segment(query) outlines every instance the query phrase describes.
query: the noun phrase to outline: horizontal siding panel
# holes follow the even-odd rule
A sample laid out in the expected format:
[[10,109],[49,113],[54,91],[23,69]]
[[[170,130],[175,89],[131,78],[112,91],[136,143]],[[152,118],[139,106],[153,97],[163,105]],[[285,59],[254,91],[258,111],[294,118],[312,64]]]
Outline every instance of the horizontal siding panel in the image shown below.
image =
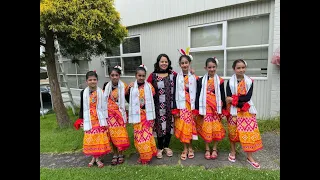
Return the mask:
[[[188,40],[188,27],[201,24],[205,24],[249,16],[270,13],[270,2],[266,1],[259,2],[253,2],[214,10],[186,16],[145,24],[137,26],[129,27],[129,34],[132,35],[141,34],[141,46],[143,63],[149,68],[148,76],[153,69],[153,65],[156,61],[157,56],[161,53],[166,53],[172,61],[173,70],[179,70],[178,63],[179,54],[176,48],[186,48]],[[266,92],[269,88],[266,80],[255,80],[253,96],[252,98],[258,111],[257,118],[261,119],[269,116],[269,110],[270,98]],[[125,82],[127,78],[123,78]]]
[[[164,53],[168,55],[172,62],[173,69],[177,71],[179,70],[178,63],[179,54],[177,50],[179,48],[186,48],[188,45],[188,27],[201,24],[205,24],[227,20],[237,18],[270,13],[270,8],[271,4],[270,1],[261,1],[257,2],[251,2],[235,6],[231,6],[203,12],[191,15],[188,15],[140,25],[128,27],[129,35],[141,35],[141,45],[142,61],[148,68],[147,76],[153,71],[153,67],[157,57],[159,54]],[[255,80],[254,87],[253,100],[257,108],[258,113],[257,117],[260,118],[268,117],[270,108],[270,98],[268,95],[267,91],[272,89],[268,86],[267,80]],[[131,82],[135,78],[122,77],[122,80],[127,83]],[[98,81],[110,81],[106,78],[102,78]],[[186,2],[183,0],[179,0],[179,3]],[[179,11],[171,8],[170,11]]]
[[269,100],[268,93],[265,91],[269,89],[267,84],[267,80],[254,80],[254,87],[253,91],[252,100],[257,110],[257,118],[260,119],[265,119],[269,117],[268,106],[269,108],[269,103],[268,98]]
[[182,16],[189,14],[192,14],[224,7],[231,6],[241,3],[256,2],[257,0],[204,0],[151,0],[116,0],[114,5],[121,15],[122,23],[126,26],[130,26],[157,21],[175,17]]

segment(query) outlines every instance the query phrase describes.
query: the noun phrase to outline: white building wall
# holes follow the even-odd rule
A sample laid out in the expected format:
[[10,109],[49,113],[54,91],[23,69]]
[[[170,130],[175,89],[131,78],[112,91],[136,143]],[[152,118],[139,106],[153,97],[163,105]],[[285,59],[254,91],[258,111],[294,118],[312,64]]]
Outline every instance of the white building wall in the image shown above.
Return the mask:
[[[268,1],[256,1],[203,12],[154,22],[128,27],[129,35],[141,35],[141,47],[142,61],[148,68],[148,76],[153,70],[153,65],[155,62],[158,55],[164,53],[168,55],[172,61],[174,70],[178,70],[178,62],[179,54],[176,48],[186,48],[188,45],[188,27],[191,26],[222,21],[256,15],[269,14],[271,19],[269,49],[269,61],[271,61],[271,57],[273,50],[277,48],[280,43],[280,0]],[[279,83],[280,79],[279,74],[280,70],[278,66],[274,65],[269,62],[268,71],[268,80],[255,80],[253,99],[258,111],[258,118],[267,118],[276,115],[280,110],[279,104],[280,102],[280,87]],[[105,69],[101,65],[100,61],[104,59],[102,57],[95,57],[91,63],[90,70],[96,69],[99,76],[99,85],[101,88],[105,81],[109,81],[109,79],[105,77]],[[134,77],[124,77],[121,79],[127,83],[134,81]],[[80,91],[78,90],[73,90],[74,97],[77,102]],[[273,18],[273,13],[275,17]]]
[[208,10],[239,4],[248,2],[257,0],[115,0],[115,6],[120,15],[122,19],[122,23],[126,26],[136,25],[151,22],[157,21],[174,17],[186,15]]

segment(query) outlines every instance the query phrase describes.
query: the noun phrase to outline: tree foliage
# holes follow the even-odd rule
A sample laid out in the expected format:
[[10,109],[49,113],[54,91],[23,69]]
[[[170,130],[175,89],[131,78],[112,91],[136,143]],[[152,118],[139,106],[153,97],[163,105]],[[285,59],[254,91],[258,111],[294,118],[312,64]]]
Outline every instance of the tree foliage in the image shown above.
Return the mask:
[[[56,39],[58,41],[60,48],[61,55],[81,59],[91,60],[89,59],[95,55],[99,55],[111,52],[111,47],[118,46],[127,34],[127,30],[120,22],[120,15],[116,10],[114,6],[114,0],[40,0],[40,45],[45,46],[45,59],[47,67],[49,79],[53,96],[53,101],[54,107],[60,127],[66,126],[66,124],[70,124],[66,111],[62,109],[63,104],[61,94],[60,88],[57,82],[57,75],[55,63],[55,59],[56,48],[54,44]],[[59,116],[57,111],[64,111],[60,114]]]

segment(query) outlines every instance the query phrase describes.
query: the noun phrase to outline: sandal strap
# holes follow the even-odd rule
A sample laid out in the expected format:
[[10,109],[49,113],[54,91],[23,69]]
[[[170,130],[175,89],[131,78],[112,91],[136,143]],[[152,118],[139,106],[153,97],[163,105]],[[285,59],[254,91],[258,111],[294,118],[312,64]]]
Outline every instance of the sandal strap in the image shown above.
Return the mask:
[[182,151],[181,156],[183,155],[184,157],[184,155],[187,156],[188,152],[184,151]]
[[247,161],[253,166],[257,168],[261,168],[260,167],[259,163],[250,161],[247,157]]
[[194,150],[192,149],[193,150],[188,150],[188,152],[194,154]]
[[229,157],[230,159],[235,160],[236,158],[236,157],[231,155],[231,153],[229,153]]
[[100,166],[105,165],[100,161],[102,160],[97,160],[96,162],[98,166]]
[[182,152],[180,156],[182,159],[186,159],[187,157],[187,152],[183,151]]

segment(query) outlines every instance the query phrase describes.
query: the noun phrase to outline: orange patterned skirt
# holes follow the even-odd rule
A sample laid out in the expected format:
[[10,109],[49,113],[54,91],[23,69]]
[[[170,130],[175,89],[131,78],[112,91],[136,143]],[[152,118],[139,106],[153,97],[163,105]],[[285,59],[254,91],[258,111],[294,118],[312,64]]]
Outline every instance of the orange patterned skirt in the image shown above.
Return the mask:
[[111,109],[113,110],[108,110],[108,118],[107,120],[108,124],[108,128],[110,136],[111,141],[116,148],[120,151],[123,151],[129,148],[130,144],[130,142],[126,127],[126,126],[120,113],[119,110],[117,110]]
[[237,116],[237,117],[230,116],[228,119],[228,123],[229,137],[230,141],[235,142],[240,142],[241,145],[243,149],[243,151],[248,152],[254,152],[259,150],[263,147],[261,138],[256,119],[256,115],[250,114],[247,110],[246,112],[242,111],[238,111]]
[[196,121],[196,128],[197,132],[206,143],[209,143],[213,141],[218,141],[222,140],[225,136],[225,130],[222,123],[221,122],[220,116],[217,113],[217,112],[212,109],[212,107],[207,105],[206,110],[206,115],[197,117],[195,123]]
[[86,155],[90,155],[95,157],[96,158],[106,154],[110,153],[111,149],[111,148],[108,135],[107,130],[105,127],[101,127],[97,126],[99,127],[94,127],[90,130],[89,131],[85,131],[83,143],[83,153]]
[[175,119],[175,134],[176,138],[180,140],[180,142],[185,143],[190,143],[192,139],[195,140],[197,140],[198,139],[195,122],[192,113],[191,108],[189,103],[186,103],[186,109],[184,109],[180,110],[180,117],[176,118]]
[[147,163],[151,160],[153,156],[156,156],[157,150],[157,149],[154,137],[152,133],[153,129],[151,123],[153,122],[146,120],[146,115],[145,110],[141,109],[140,112],[141,122],[133,125],[134,131],[134,144],[140,156],[141,163]]

